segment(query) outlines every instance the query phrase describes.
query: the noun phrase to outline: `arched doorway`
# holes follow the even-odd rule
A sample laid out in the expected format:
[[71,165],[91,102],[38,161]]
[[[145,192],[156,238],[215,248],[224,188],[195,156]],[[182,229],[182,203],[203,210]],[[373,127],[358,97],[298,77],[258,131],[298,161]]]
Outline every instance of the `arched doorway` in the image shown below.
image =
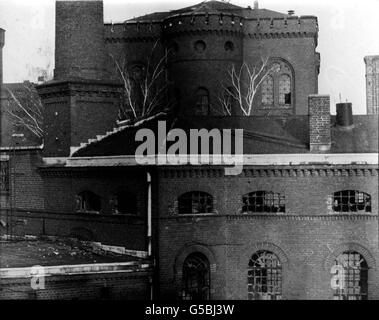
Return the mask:
[[210,300],[210,266],[209,261],[203,253],[195,252],[188,255],[183,264],[183,276],[182,280],[183,284],[182,297],[180,297],[184,300]]

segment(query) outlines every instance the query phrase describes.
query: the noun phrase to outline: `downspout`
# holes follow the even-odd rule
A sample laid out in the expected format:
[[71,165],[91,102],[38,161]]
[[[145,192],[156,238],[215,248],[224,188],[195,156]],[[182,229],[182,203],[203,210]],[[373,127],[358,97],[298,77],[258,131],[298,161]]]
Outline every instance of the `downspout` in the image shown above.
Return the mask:
[[[152,191],[151,180],[151,176],[150,172],[147,171],[147,183],[148,187],[147,202],[147,229],[148,251],[148,257],[153,263],[153,268],[155,268],[155,262],[153,258],[152,260]],[[152,276],[149,277],[150,287],[150,299],[153,300],[153,280]]]

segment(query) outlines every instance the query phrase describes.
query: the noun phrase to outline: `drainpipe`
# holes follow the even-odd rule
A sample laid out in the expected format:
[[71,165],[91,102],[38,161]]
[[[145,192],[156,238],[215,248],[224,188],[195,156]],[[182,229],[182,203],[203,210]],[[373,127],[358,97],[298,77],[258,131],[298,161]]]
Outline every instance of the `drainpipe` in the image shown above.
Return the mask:
[[[151,188],[152,190],[151,181],[151,175],[148,171],[147,174],[147,183],[148,187],[147,204],[147,230],[148,250],[148,256],[151,260],[152,256],[152,193]],[[150,287],[150,299],[153,300],[153,281],[152,276],[149,277]],[[155,266],[155,262],[153,259],[153,269]]]
[[152,253],[152,204],[151,185],[151,175],[148,171],[147,173],[148,195],[147,208],[147,229],[148,249],[148,255],[151,259]]

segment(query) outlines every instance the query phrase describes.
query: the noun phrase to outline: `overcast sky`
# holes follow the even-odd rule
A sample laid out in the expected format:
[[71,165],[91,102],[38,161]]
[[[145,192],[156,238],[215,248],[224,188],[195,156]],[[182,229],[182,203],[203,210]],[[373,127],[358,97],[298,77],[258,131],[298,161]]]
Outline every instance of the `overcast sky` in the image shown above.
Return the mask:
[[[353,103],[353,113],[362,114],[366,113],[365,81],[365,69],[363,59],[365,55],[379,54],[379,21],[377,17],[379,10],[379,0],[366,0],[362,1],[354,0],[260,0],[259,7],[281,12],[286,12],[291,9],[295,10],[295,15],[317,15],[319,23],[319,44],[317,49],[321,54],[321,71],[319,77],[319,93],[331,95],[331,108],[333,114],[341,93],[343,102],[347,100]],[[6,29],[6,43],[4,49],[4,82],[21,82],[25,80],[36,81],[37,77],[46,69],[51,74],[54,67],[54,0],[0,0],[0,28]],[[176,9],[201,2],[197,0],[140,0],[136,1],[122,0],[104,0],[104,7],[105,21],[120,22],[132,17],[154,12]],[[253,5],[253,0],[232,0],[231,3],[245,7]]]

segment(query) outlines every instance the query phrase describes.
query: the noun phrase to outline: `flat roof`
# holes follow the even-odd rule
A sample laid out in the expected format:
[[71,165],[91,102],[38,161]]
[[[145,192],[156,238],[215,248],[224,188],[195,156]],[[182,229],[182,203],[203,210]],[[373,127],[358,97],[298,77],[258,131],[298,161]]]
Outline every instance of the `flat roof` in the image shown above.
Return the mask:
[[81,241],[70,238],[60,238],[55,240],[49,239],[21,240],[0,240],[0,269],[7,268],[20,268],[36,266],[56,266],[102,264],[114,264],[120,263],[129,265],[131,262],[138,264],[147,262],[147,259],[142,258],[123,253],[118,253],[102,249],[101,244]]

